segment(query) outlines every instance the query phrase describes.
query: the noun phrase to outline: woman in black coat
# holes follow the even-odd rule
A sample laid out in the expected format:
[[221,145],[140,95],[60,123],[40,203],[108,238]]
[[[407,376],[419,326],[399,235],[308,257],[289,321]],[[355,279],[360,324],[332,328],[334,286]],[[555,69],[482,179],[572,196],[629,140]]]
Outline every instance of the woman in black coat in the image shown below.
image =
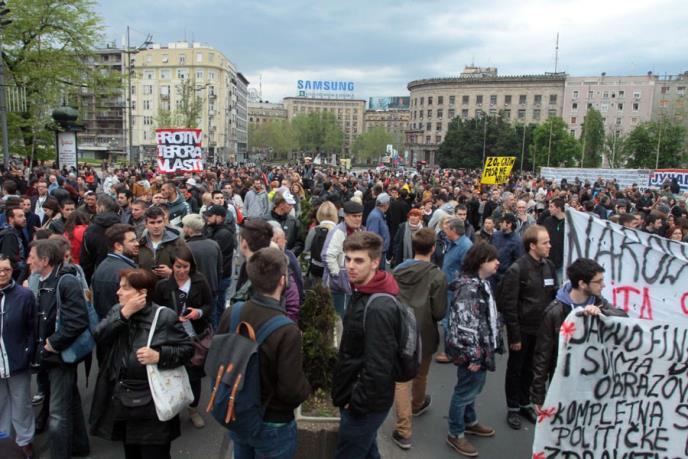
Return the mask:
[[[207,334],[213,307],[215,301],[213,297],[206,277],[196,269],[196,264],[191,251],[185,246],[180,246],[171,253],[173,274],[169,278],[161,280],[157,283],[153,297],[155,302],[167,306],[175,311],[181,324],[189,337],[193,340],[199,340]],[[189,361],[185,362],[194,398],[189,408],[189,416],[194,427],[201,428],[205,427],[205,422],[196,409],[198,405],[201,393],[202,379],[205,375],[203,367],[205,362],[199,362],[195,365]]]
[[159,316],[151,345],[147,346],[148,337],[158,306],[152,303],[152,296],[157,278],[152,272],[141,269],[126,269],[120,273],[119,303],[113,307],[99,324],[94,335],[97,344],[105,353],[105,359],[99,369],[89,421],[92,434],[110,440],[124,442],[125,459],[137,459],[148,458],[165,459],[170,458],[171,442],[180,435],[179,417],[163,422],[158,419],[148,382],[146,365],[157,364],[160,369],[172,369],[182,365],[193,356],[193,345],[174,312],[164,307]]

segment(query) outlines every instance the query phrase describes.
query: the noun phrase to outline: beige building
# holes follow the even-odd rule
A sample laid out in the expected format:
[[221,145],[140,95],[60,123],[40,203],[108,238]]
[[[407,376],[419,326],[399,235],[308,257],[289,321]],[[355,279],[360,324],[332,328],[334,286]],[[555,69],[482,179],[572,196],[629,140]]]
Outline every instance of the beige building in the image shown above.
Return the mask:
[[656,82],[654,99],[653,104],[652,119],[660,121],[664,119],[668,119],[684,125],[688,131],[688,71],[678,75],[669,75],[658,78]]
[[389,110],[366,110],[364,117],[364,131],[367,132],[376,127],[383,128],[392,135],[396,142],[403,143],[410,119],[410,110],[401,110],[391,109]]
[[412,81],[408,84],[411,100],[409,127],[406,133],[406,149],[410,152],[409,160],[413,163],[422,160],[435,165],[435,155],[446,134],[450,121],[457,116],[466,119],[487,115],[492,116],[501,116],[515,123],[538,123],[550,117],[562,117],[564,86],[566,78],[564,73],[536,75],[510,76],[497,76],[497,68],[467,67],[460,77],[435,78]]
[[[203,101],[198,128],[202,129],[203,136],[202,145],[207,154],[206,160],[230,161],[245,158],[247,138],[247,81],[230,61],[218,50],[210,46],[198,43],[177,42],[166,45],[154,44],[132,55],[131,122],[131,135],[134,153],[138,152],[143,159],[155,157],[155,129],[167,127],[157,125],[160,112],[181,110],[184,104],[182,92],[185,82],[190,81],[192,92]],[[130,126],[128,116],[124,126]]]
[[288,97],[283,99],[283,104],[287,111],[289,121],[298,115],[316,112],[325,112],[329,111],[335,115],[339,123],[344,134],[344,141],[342,151],[343,155],[349,155],[354,139],[364,130],[364,116],[366,101],[354,99],[329,99],[298,97]]
[[287,110],[284,105],[280,103],[258,102],[248,102],[248,110],[249,124],[262,124],[268,122],[274,121],[287,120],[288,118]]

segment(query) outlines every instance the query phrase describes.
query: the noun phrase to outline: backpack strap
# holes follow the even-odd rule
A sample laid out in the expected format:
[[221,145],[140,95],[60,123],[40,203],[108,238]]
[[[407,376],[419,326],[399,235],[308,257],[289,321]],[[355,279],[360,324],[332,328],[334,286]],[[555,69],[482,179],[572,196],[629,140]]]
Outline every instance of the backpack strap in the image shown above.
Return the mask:
[[243,300],[235,303],[231,307],[232,309],[230,318],[230,322],[229,331],[233,333],[236,329],[240,322],[240,315],[244,304]]
[[282,327],[294,323],[291,319],[288,318],[284,315],[280,314],[273,317],[264,323],[259,329],[256,335],[256,341],[258,345],[261,345],[273,332]]
[[364,308],[363,317],[363,329],[365,333],[365,326],[367,315],[368,308],[371,303],[376,299],[382,297],[387,297],[392,299],[397,305],[399,304],[397,298],[393,295],[386,293],[373,293],[368,299]]

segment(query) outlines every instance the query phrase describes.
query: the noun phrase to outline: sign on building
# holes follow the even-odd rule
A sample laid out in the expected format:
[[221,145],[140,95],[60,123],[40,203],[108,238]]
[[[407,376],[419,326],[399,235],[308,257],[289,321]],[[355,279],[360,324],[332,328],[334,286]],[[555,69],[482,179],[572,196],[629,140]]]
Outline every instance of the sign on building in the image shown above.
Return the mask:
[[57,136],[58,148],[58,163],[60,168],[77,168],[77,141],[76,132],[58,132]]
[[392,109],[403,110],[408,110],[410,106],[410,96],[398,96],[394,97],[369,97],[369,110],[388,110]]
[[497,157],[487,157],[485,163],[481,180],[481,184],[503,184],[508,181],[514,162],[515,164],[516,157],[510,156],[499,156]]
[[297,95],[300,97],[321,98],[338,99],[354,99],[354,94],[355,86],[354,82],[344,81],[316,80],[297,80]]
[[173,173],[199,172],[203,171],[202,133],[201,129],[194,129],[183,128],[179,129],[156,129],[157,153],[158,173]]

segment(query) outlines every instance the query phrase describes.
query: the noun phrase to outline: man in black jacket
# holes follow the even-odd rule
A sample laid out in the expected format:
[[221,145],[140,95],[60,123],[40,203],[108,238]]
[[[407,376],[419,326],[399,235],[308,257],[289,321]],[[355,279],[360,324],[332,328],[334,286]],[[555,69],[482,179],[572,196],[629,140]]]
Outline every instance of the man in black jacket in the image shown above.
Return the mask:
[[234,228],[230,228],[225,222],[227,211],[225,208],[219,205],[212,205],[206,212],[206,225],[204,229],[204,233],[206,237],[215,241],[219,245],[222,256],[222,272],[218,284],[217,300],[212,319],[213,325],[217,327],[220,318],[225,309],[226,301],[226,293],[231,283],[233,259],[236,241]]
[[509,354],[506,371],[505,386],[507,405],[507,423],[514,429],[521,429],[521,415],[534,424],[538,418],[530,403],[530,387],[532,379],[532,365],[537,333],[540,327],[545,308],[555,297],[557,286],[557,278],[554,264],[547,259],[550,252],[550,238],[546,228],[534,224],[524,232],[523,241],[527,253],[514,262],[504,275],[499,291],[497,304],[506,325],[509,345]]
[[97,214],[85,232],[80,254],[80,264],[83,268],[86,279],[91,286],[91,279],[96,268],[99,263],[104,260],[108,253],[108,241],[105,235],[105,231],[114,224],[121,223],[121,218],[118,213],[119,211],[119,206],[113,198],[107,195],[103,194],[97,198]]
[[19,207],[11,207],[6,210],[5,214],[7,223],[5,228],[0,231],[0,252],[8,258],[11,262],[13,270],[13,279],[21,284],[25,278],[27,273],[26,265],[27,251],[23,241],[21,232],[26,225],[27,220],[24,211]]
[[556,198],[551,201],[549,205],[549,211],[550,215],[543,221],[543,225],[548,231],[551,243],[551,251],[549,257],[554,264],[557,270],[558,279],[563,279],[564,258],[563,260],[565,227],[566,222],[565,205],[563,198]]
[[533,377],[530,394],[532,402],[538,410],[545,401],[547,381],[550,380],[556,366],[560,328],[565,319],[571,311],[580,311],[586,315],[596,316],[601,313],[607,316],[627,317],[626,313],[621,309],[613,307],[601,294],[604,287],[604,268],[592,259],[579,258],[567,268],[567,276],[570,280],[560,288],[555,299],[545,310],[544,317],[538,333],[533,362]]
[[303,250],[304,246],[304,240],[300,222],[293,216],[290,213],[296,203],[294,196],[288,191],[276,193],[273,199],[274,208],[271,212],[271,220],[278,222],[284,231],[286,239],[286,247],[290,250],[298,257]]
[[[37,361],[43,369],[47,370],[50,387],[49,413],[50,457],[54,459],[68,459],[75,455],[88,455],[90,448],[77,383],[77,363],[64,363],[60,353],[70,347],[73,343],[89,326],[89,319],[82,287],[75,275],[77,270],[73,267],[63,266],[64,252],[55,240],[35,240],[31,245],[28,261],[31,271],[40,275],[39,290],[37,300],[38,306]],[[60,325],[58,330],[56,323],[58,307],[60,312]]]
[[[341,409],[340,427],[335,457],[340,459],[378,457],[377,432],[393,403],[395,388],[395,367],[398,349],[397,337],[401,324],[394,300],[387,295],[397,296],[399,288],[393,276],[387,272],[378,270],[382,253],[383,240],[377,235],[366,231],[351,234],[344,242],[345,265],[353,293],[344,318],[343,333],[333,380],[332,396],[334,405]],[[368,303],[370,296],[377,293],[387,294]]]

